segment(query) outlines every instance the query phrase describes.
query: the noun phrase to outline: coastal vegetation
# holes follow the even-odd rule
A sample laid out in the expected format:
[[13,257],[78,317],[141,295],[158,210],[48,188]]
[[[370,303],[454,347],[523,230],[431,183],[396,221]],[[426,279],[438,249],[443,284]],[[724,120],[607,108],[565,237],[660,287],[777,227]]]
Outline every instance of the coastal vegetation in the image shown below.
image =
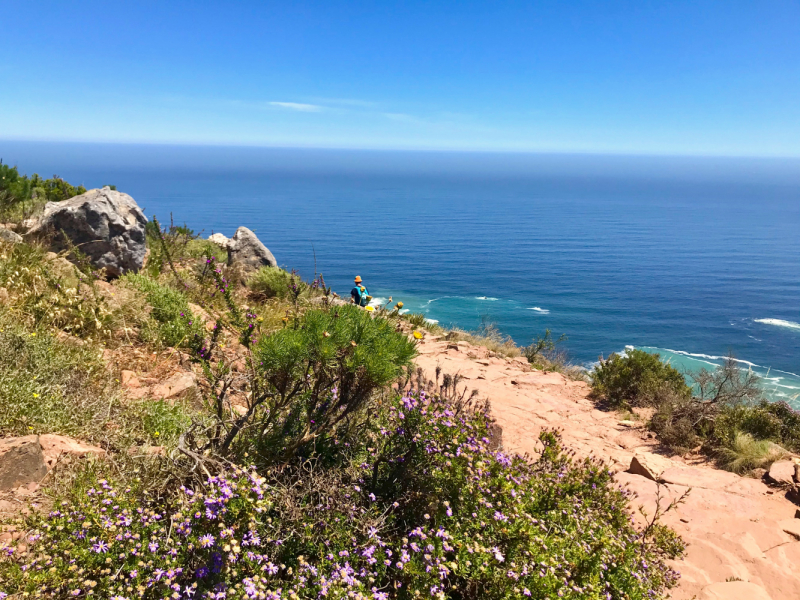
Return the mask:
[[[27,598],[360,598],[364,599],[663,598],[679,576],[666,562],[684,552],[681,540],[658,521],[663,509],[638,526],[631,518],[628,493],[620,489],[602,461],[576,459],[554,431],[543,431],[536,457],[511,456],[498,447],[487,402],[463,395],[456,385],[413,384],[417,340],[435,330],[400,314],[400,306],[366,310],[342,304],[318,276],[306,284],[296,274],[269,267],[247,277],[224,262],[225,250],[181,226],[162,227],[155,219],[146,231],[150,257],[142,271],[110,281],[87,265],[82,271],[34,242],[0,243],[0,375],[1,427],[4,435],[65,433],[102,446],[105,455],[56,468],[47,485],[47,503],[15,524],[26,533],[24,543],[7,545],[0,557],[0,597]],[[164,375],[176,368],[197,378],[194,393],[168,400],[126,395],[123,371],[134,364]],[[531,352],[532,364],[548,369],[555,344],[548,331]],[[471,336],[501,349],[507,342],[487,329]]]
[[765,398],[757,376],[752,371],[740,369],[734,357],[730,356],[716,369],[683,374],[670,365],[663,363],[658,355],[632,348],[621,355],[615,354],[602,361],[592,373],[592,388],[596,397],[616,408],[627,409],[642,407],[650,410],[649,427],[666,447],[681,453],[700,450],[716,458],[724,468],[739,473],[767,467],[787,454],[800,451],[800,414],[783,402],[770,402]]
[[44,179],[37,174],[30,177],[19,174],[17,167],[12,167],[0,161],[0,222],[19,220],[27,218],[34,214],[43,207],[45,203],[61,201],[86,192],[84,186],[73,186],[56,175],[48,179]]

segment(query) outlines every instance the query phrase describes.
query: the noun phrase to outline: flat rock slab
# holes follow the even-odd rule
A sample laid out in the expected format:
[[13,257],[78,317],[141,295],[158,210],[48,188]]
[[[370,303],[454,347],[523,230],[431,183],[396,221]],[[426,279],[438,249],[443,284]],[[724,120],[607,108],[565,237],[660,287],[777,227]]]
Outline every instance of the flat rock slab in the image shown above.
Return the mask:
[[0,439],[0,490],[10,490],[19,486],[40,481],[47,473],[47,468],[38,435],[30,435],[23,437]]
[[720,490],[724,490],[727,486],[735,485],[740,481],[741,477],[732,473],[722,471],[689,467],[673,467],[665,470],[660,476],[660,482],[665,483],[679,485],[687,487]]
[[44,458],[44,461],[48,469],[53,467],[59,460],[65,457],[83,458],[91,456],[96,457],[101,457],[106,455],[106,451],[102,448],[79,441],[69,437],[53,434],[44,434],[38,437]]
[[753,583],[741,581],[731,581],[727,582],[714,583],[704,588],[699,596],[700,600],[773,600],[764,588]]

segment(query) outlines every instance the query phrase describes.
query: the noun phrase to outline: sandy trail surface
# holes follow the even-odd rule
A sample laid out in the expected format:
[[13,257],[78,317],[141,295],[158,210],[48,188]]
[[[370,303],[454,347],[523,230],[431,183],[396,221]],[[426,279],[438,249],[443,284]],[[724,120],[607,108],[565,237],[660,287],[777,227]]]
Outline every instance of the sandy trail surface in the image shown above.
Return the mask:
[[706,461],[664,456],[641,422],[624,420],[616,413],[599,410],[589,396],[589,384],[570,380],[557,373],[544,373],[531,369],[524,358],[507,359],[492,355],[487,349],[462,342],[455,343],[433,336],[427,336],[419,345],[418,366],[433,380],[437,366],[443,373],[463,376],[462,385],[490,400],[493,417],[502,428],[503,447],[508,451],[533,454],[537,453],[539,432],[544,428],[558,428],[567,447],[575,450],[579,456],[594,456],[604,459],[617,474],[616,479],[636,494],[631,508],[643,506],[651,515],[655,506],[658,484],[647,476],[628,472],[634,456],[663,482],[661,493],[667,503],[692,488],[685,503],[666,515],[664,522],[676,530],[687,543],[686,555],[671,565],[682,574],[680,584],[671,592],[674,599],[800,600],[800,518],[794,518],[798,507],[786,498],[784,492],[761,481],[716,469]]

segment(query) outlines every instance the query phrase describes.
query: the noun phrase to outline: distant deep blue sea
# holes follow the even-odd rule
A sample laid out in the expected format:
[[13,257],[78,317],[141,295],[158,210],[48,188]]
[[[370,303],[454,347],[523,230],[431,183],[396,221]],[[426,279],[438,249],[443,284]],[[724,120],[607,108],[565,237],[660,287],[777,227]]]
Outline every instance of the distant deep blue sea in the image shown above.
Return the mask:
[[359,151],[29,143],[0,141],[0,157],[26,173],[55,174],[88,188],[111,184],[134,197],[148,216],[185,223],[206,236],[215,231],[231,236],[240,224],[253,229],[282,265],[312,279],[315,265],[335,291],[347,297],[353,276],[360,273],[374,297],[402,300],[406,308],[444,324],[471,330],[490,322],[522,345],[548,329],[568,337],[566,346],[574,362],[589,366],[599,357],[633,346],[655,351],[674,364],[692,369],[717,364],[729,351],[763,377],[771,397],[800,404],[800,160],[379,152]]

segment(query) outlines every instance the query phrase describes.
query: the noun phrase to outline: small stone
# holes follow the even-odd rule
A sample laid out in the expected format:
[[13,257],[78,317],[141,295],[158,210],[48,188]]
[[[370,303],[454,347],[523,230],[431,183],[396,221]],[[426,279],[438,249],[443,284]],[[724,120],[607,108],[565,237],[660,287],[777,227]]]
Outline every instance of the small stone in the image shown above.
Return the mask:
[[642,476],[653,481],[658,481],[662,473],[668,469],[674,467],[675,463],[671,460],[665,457],[655,454],[644,452],[638,452],[632,457],[628,472],[634,474]]
[[618,425],[625,427],[634,427],[636,426],[636,422],[631,420],[622,420],[618,422]]
[[0,490],[10,490],[32,482],[36,483],[42,479],[47,472],[47,468],[38,435],[31,435],[22,437],[0,439]]
[[771,465],[767,474],[767,479],[773,484],[781,486],[789,486],[794,483],[795,467],[796,465],[790,461],[783,460],[781,461],[777,461]]
[[175,398],[183,395],[196,387],[196,379],[193,373],[187,372],[177,372],[161,384],[154,386],[152,393],[153,397],[166,399]]
[[18,244],[23,242],[23,238],[18,234],[0,225],[0,242],[3,242],[13,244]]
[[120,376],[121,374],[121,383],[123,387],[130,388],[139,388],[141,384],[135,372],[128,370],[122,370]]

